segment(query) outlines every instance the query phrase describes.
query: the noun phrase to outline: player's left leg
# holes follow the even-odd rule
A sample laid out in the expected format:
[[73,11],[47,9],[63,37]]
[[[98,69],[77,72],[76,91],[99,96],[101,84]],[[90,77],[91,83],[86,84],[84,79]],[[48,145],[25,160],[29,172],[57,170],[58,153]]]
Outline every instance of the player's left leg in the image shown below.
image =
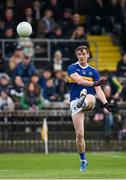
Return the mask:
[[80,93],[80,99],[79,97],[78,101],[76,105],[79,111],[80,107],[81,109],[86,111],[89,110],[90,110],[94,107],[95,103],[95,96],[91,94],[87,94],[87,90],[86,89],[82,89],[82,91]]
[[80,156],[81,163],[80,167],[80,171],[86,171],[87,161],[85,155],[85,147],[84,132],[84,112],[80,111],[82,112],[79,112],[75,114],[72,116],[74,128],[75,128],[76,138],[76,144],[78,152]]
[[91,94],[87,94],[85,99],[81,107],[83,111],[88,111],[92,109],[93,109],[93,108],[95,105],[95,100],[96,102],[95,96]]

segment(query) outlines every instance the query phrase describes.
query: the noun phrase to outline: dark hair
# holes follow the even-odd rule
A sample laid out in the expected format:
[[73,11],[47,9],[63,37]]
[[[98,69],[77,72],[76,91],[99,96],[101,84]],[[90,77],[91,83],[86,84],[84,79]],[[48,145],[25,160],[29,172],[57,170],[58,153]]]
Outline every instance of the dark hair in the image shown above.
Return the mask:
[[87,53],[89,53],[89,50],[87,46],[81,46],[77,47],[77,49],[75,51],[76,56],[77,54],[77,52],[79,51],[83,52],[81,51],[86,50]]

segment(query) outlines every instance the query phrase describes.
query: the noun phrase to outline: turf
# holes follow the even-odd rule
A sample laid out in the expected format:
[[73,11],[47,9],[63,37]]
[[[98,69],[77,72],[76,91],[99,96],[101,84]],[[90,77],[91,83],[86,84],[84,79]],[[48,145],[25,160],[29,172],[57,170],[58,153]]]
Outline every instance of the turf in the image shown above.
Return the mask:
[[91,178],[100,179],[117,179],[126,178],[126,153],[116,152],[105,152],[103,153],[87,153],[87,158],[89,162],[88,168],[86,172],[84,173],[80,172],[79,169],[79,159],[78,154],[74,153],[58,154],[51,154],[47,155],[41,154],[0,154],[0,179],[89,179],[87,178],[93,179]]

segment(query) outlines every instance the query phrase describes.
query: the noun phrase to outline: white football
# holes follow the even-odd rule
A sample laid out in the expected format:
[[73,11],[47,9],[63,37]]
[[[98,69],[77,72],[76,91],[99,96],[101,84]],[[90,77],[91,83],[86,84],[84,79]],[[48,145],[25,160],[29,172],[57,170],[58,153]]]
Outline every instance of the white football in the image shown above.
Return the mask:
[[32,33],[32,29],[31,25],[27,22],[22,22],[18,24],[17,27],[17,34],[21,37],[29,37]]

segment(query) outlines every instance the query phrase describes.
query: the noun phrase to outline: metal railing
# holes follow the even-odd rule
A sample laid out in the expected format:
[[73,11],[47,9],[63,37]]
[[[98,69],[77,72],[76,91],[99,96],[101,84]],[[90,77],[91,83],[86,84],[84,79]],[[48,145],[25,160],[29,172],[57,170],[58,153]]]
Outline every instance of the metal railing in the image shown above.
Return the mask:
[[[52,109],[48,110],[46,109],[33,112],[29,111],[12,111],[14,112],[2,111],[0,113],[0,152],[17,152],[15,151],[22,152],[44,152],[44,144],[41,138],[41,131],[43,122],[43,118],[46,118],[48,126],[48,134],[49,138],[48,142],[49,152],[70,151],[76,151],[75,140],[75,133],[70,115],[69,109]],[[108,145],[104,140],[104,132],[103,127],[104,123],[98,125],[92,124],[91,119],[92,112],[88,113],[87,111],[86,115],[85,126],[85,137],[87,146],[87,150],[126,150],[126,140],[120,141],[116,139],[112,139]],[[122,115],[125,117],[126,113],[126,110],[121,110]],[[95,130],[91,130],[91,126],[95,127]]]
[[[34,51],[33,61],[49,61],[51,60],[55,50],[60,49],[63,54],[63,60],[71,60],[74,56],[75,47],[79,46],[80,44],[82,45],[87,44],[87,41],[85,40],[64,39],[29,39],[32,41],[34,48],[35,53]],[[12,47],[13,45],[14,46],[20,42],[22,42],[18,39],[0,39],[0,43],[1,49],[2,58],[8,60],[13,53],[14,52],[14,48]],[[95,57],[92,57],[91,60],[95,61],[95,65],[97,69],[98,65],[98,47],[97,42],[93,41],[88,41],[90,47],[92,44],[95,48]],[[24,39],[21,41],[29,41],[28,39]],[[11,46],[11,48],[11,50],[9,50],[8,46]]]

